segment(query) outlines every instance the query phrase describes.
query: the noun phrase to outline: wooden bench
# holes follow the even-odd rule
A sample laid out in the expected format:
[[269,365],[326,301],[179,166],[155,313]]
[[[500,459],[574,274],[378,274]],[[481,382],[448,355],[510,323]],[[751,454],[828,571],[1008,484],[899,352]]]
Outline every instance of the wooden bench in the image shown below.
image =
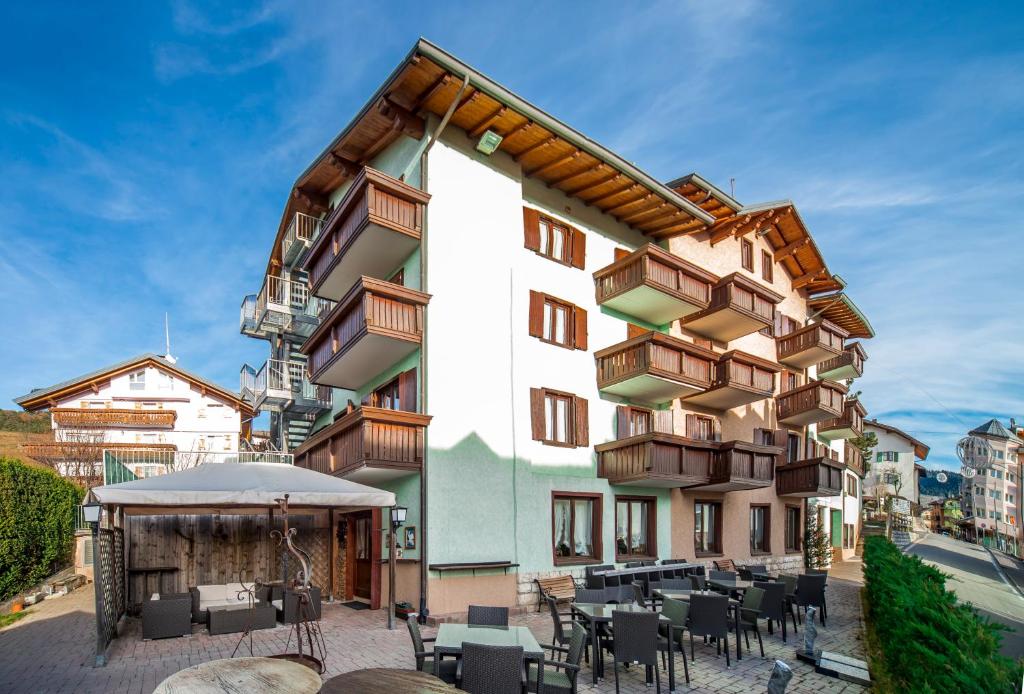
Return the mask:
[[715,560],[713,563],[716,570],[723,571],[729,571],[736,572],[737,568],[734,561],[731,559],[727,559],[723,560]]
[[541,594],[538,610],[542,609],[545,597],[550,597],[554,599],[558,602],[572,601],[575,597],[576,587],[575,581],[571,575],[566,574],[557,576],[544,578],[539,577],[535,579]]

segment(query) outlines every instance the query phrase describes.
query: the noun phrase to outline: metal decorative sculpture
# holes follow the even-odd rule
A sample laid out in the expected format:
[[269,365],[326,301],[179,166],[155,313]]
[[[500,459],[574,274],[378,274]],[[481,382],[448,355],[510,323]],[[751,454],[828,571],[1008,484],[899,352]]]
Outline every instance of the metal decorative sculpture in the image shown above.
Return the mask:
[[957,454],[964,468],[969,468],[975,470],[983,470],[992,467],[995,462],[995,451],[987,440],[978,436],[970,435],[961,439],[957,444]]
[[262,580],[257,577],[252,585],[246,586],[243,579],[242,571],[239,571],[238,578],[238,583],[242,586],[241,590],[237,592],[236,598],[241,601],[244,595],[248,601],[248,618],[246,626],[241,635],[232,653],[231,657],[233,658],[242,644],[248,637],[248,648],[250,657],[254,655],[252,636],[256,600],[255,595],[262,585]]
[[771,673],[767,689],[767,694],[784,694],[787,686],[793,675],[792,669],[787,664],[780,660],[776,660]]
[[[278,548],[284,543],[288,553],[298,559],[300,567],[291,586],[291,592],[298,597],[298,619],[294,624],[293,632],[296,639],[298,653],[288,653],[293,633],[289,634],[284,653],[273,657],[292,660],[311,667],[322,675],[326,668],[326,649],[318,618],[312,603],[310,582],[311,572],[311,561],[309,555],[295,544],[293,539],[297,534],[297,529],[289,527],[288,512],[288,494],[276,500],[281,510],[284,531],[272,530],[270,536],[277,539]],[[284,590],[290,589],[286,581]],[[308,654],[304,651],[308,647]]]
[[806,612],[804,639],[804,650],[807,655],[813,656],[815,652],[814,646],[814,642],[816,638],[817,630],[814,623],[814,620],[817,614],[817,608],[813,607],[807,607]]

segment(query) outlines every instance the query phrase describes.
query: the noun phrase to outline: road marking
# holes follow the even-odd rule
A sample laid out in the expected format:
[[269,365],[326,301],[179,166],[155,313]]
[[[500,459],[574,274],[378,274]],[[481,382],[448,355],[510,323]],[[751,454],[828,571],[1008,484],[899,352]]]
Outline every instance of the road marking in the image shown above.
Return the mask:
[[1024,598],[1024,592],[1012,581],[1009,578],[996,558],[992,550],[988,546],[984,546],[985,551],[986,550],[990,560],[1003,582],[1016,592],[1020,597]]

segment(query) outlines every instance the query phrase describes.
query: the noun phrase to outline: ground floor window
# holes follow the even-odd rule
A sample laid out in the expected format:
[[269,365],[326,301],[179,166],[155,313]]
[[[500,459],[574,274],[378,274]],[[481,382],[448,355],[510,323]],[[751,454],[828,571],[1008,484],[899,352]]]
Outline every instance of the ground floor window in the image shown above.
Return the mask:
[[768,553],[770,550],[770,508],[766,505],[752,505],[750,508],[750,517],[749,521],[750,529],[750,550],[752,554],[757,553]]
[[844,524],[843,529],[843,547],[846,549],[852,549],[855,547],[856,539],[856,530],[854,524]]
[[801,541],[801,512],[799,506],[787,506],[785,514],[785,552],[798,552],[802,550]]
[[616,497],[616,560],[621,561],[637,558],[657,557],[655,529],[656,509],[656,499],[652,497],[621,497]]
[[554,492],[552,500],[553,555],[555,564],[583,563],[601,560],[601,494],[568,493]]
[[721,503],[696,501],[694,505],[695,512],[694,531],[694,546],[696,554],[721,554]]

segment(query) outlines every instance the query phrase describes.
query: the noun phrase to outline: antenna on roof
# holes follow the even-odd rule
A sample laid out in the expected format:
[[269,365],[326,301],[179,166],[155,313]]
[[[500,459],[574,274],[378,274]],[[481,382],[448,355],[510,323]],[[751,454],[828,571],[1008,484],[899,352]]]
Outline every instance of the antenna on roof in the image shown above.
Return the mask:
[[171,354],[169,332],[169,320],[168,313],[165,311],[165,352],[164,359],[172,364],[176,363],[176,359]]
[[730,179],[730,197],[734,198],[735,200],[735,183],[736,179],[733,177],[731,178]]

